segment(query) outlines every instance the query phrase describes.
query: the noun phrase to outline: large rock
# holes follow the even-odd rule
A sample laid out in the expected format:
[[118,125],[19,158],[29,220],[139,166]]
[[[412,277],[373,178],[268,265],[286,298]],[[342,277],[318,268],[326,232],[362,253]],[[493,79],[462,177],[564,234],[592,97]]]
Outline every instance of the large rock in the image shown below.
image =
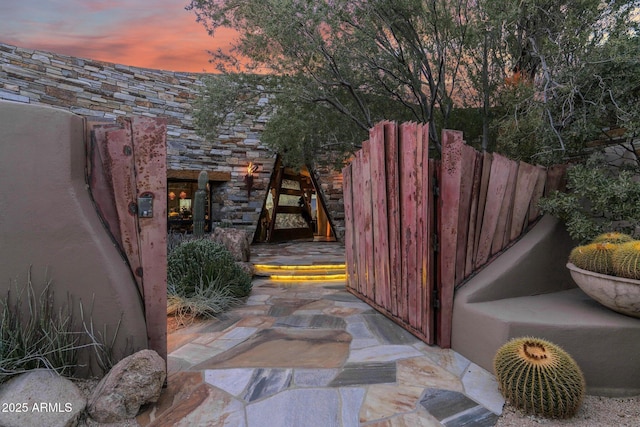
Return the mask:
[[231,253],[237,262],[249,262],[250,258],[250,251],[251,237],[250,233],[244,230],[230,228],[216,227],[213,232],[211,237],[213,241],[217,242],[225,246]]
[[166,376],[166,369],[165,362],[154,350],[142,350],[120,361],[111,370],[100,382],[89,399],[88,411],[91,418],[102,423],[112,423],[135,417],[141,406],[148,403],[156,402],[160,395]]
[[0,386],[0,426],[7,427],[42,426],[59,427],[75,427],[79,418],[86,406],[86,400],[74,383],[51,370],[41,369],[28,372],[17,376]]

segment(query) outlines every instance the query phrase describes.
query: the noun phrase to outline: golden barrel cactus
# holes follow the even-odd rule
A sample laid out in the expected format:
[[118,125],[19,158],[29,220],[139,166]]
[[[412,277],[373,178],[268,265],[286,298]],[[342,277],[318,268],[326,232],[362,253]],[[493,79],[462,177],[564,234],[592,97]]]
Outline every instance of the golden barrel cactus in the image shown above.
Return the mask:
[[618,232],[609,232],[598,235],[591,243],[606,243],[619,244],[628,242],[634,240],[630,235]]
[[640,279],[640,241],[631,241],[617,246],[612,255],[612,264],[613,272],[616,276],[634,279]]
[[617,246],[612,243],[605,242],[603,243],[593,243],[586,245],[577,247],[572,250],[569,257],[569,262],[573,263],[576,267],[586,270],[607,275],[612,274],[613,270],[612,265],[612,255]]
[[586,385],[583,373],[572,357],[557,345],[542,339],[530,337],[523,337],[510,340],[499,349],[494,358],[494,369],[499,385],[501,393],[511,404],[529,414],[533,414],[551,418],[568,418],[573,416],[581,405],[585,392]]

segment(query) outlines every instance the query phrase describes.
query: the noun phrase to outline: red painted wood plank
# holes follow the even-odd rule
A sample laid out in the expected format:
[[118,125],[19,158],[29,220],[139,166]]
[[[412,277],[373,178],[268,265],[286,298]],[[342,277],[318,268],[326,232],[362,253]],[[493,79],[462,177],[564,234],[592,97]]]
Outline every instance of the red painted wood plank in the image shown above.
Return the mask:
[[347,273],[348,273],[346,285],[350,288],[355,289],[354,283],[357,279],[356,267],[354,263],[354,237],[355,229],[353,211],[353,202],[352,171],[353,164],[352,163],[342,168],[343,182],[343,198],[345,217],[345,235],[344,239],[345,247],[345,259],[347,266]]
[[[425,304],[426,308],[423,320],[424,340],[429,344],[436,344],[436,315],[434,305],[434,292],[436,280],[436,260],[434,246],[434,242],[436,230],[435,217],[435,210],[438,202],[433,190],[433,183],[437,181],[437,173],[439,169],[439,164],[433,159],[429,159],[424,163],[428,164],[428,184],[424,187],[428,189],[426,193],[428,202],[427,211],[427,225],[424,249],[426,253],[426,285]],[[424,131],[423,134],[428,140],[428,131]],[[428,151],[426,155],[428,158]]]
[[538,218],[540,214],[540,209],[538,205],[539,200],[543,197],[544,190],[546,183],[547,173],[545,168],[541,166],[536,166],[537,174],[537,178],[530,205],[529,209],[528,220],[529,225]]
[[403,299],[403,312],[399,313],[403,320],[411,325],[412,319],[415,323],[415,289],[417,280],[416,261],[416,252],[415,245],[417,228],[416,219],[416,123],[404,123],[400,125],[399,138],[400,173],[401,239]]
[[109,160],[106,133],[109,128],[116,130],[121,127],[114,125],[95,124],[89,121],[86,126],[91,126],[91,130],[88,133],[89,140],[87,153],[88,157],[87,170],[87,177],[92,197],[96,205],[99,214],[109,233],[124,254],[124,251],[121,239],[121,234],[118,213],[116,208],[111,170]]
[[440,244],[439,256],[440,260],[438,291],[440,302],[440,309],[438,313],[438,344],[445,347],[450,346],[450,327],[452,312],[456,262],[461,188],[463,157],[463,134],[457,131],[443,130],[442,135],[442,156],[440,178],[440,224],[439,228]]
[[567,165],[553,165],[548,168],[547,173],[547,180],[544,195],[547,196],[556,191],[564,191],[566,184],[566,175]]
[[364,254],[365,272],[365,289],[364,294],[374,300],[375,268],[374,268],[373,245],[373,225],[371,179],[371,158],[370,141],[364,141],[362,149],[363,154],[362,159],[362,180],[363,186],[362,197],[363,201],[362,210],[363,215],[362,220],[363,225],[362,230],[364,238],[364,246],[362,249]]
[[475,237],[478,236],[480,231],[477,225],[479,196],[482,180],[483,154],[479,152],[475,152],[474,173],[471,198],[471,208],[469,218],[469,226],[467,246],[467,250],[465,256],[465,278],[469,276],[474,270],[474,260],[476,247],[475,242],[479,239]]
[[145,218],[138,213],[138,222],[140,242],[140,255],[143,272],[145,315],[150,349],[154,350],[167,361],[167,323],[166,318],[167,296],[167,207],[166,172],[167,168],[166,155],[166,119],[135,116],[131,120],[135,161],[137,196],[153,194],[153,217]]
[[491,254],[495,254],[504,248],[506,244],[505,239],[510,231],[510,226],[509,224],[511,216],[515,187],[515,183],[517,176],[517,171],[518,163],[509,159],[507,163],[508,173],[504,195],[498,219],[496,230],[494,234],[494,238],[491,249]]
[[119,219],[122,245],[135,279],[138,285],[140,293],[144,298],[144,290],[142,276],[142,264],[140,256],[138,225],[135,210],[131,211],[130,206],[136,206],[137,198],[133,152],[132,137],[130,128],[128,124],[124,129],[108,131],[106,135],[107,140],[108,162],[114,189],[120,189],[114,192],[114,198]]
[[373,252],[375,276],[375,290],[374,301],[384,307],[390,309],[389,299],[390,289],[389,266],[388,217],[387,210],[387,191],[386,184],[384,123],[380,121],[370,132],[371,175],[372,189]]
[[440,229],[439,233],[440,239],[440,260],[441,287],[454,286],[457,250],[461,187],[464,152],[463,136],[461,132],[445,130],[442,134],[442,156],[440,186]]
[[486,203],[485,203],[481,234],[478,246],[478,251],[475,265],[477,268],[485,264],[490,256],[492,243],[494,239],[496,230],[509,176],[509,160],[498,154],[494,154],[492,161],[488,186]]
[[[508,217],[505,223],[505,230],[501,249],[506,247],[510,242],[510,234],[511,226],[513,219],[513,212],[515,199],[515,195],[517,190],[516,183],[517,185],[517,179],[519,168],[519,162],[513,161],[511,163],[511,168],[509,180],[509,184],[505,193],[505,199],[509,197]],[[502,203],[506,205],[506,200]]]
[[415,129],[415,151],[414,164],[415,171],[414,175],[415,185],[415,238],[414,245],[412,249],[415,253],[415,277],[414,292],[412,304],[412,310],[410,313],[410,325],[417,330],[422,330],[423,322],[423,314],[426,309],[424,300],[426,283],[424,274],[425,262],[423,258],[423,253],[426,224],[425,223],[425,202],[424,198],[426,189],[423,187],[425,183],[425,175],[429,172],[424,168],[428,167],[428,163],[424,163],[424,145],[423,128],[422,124],[416,124]]
[[400,241],[401,232],[400,223],[399,177],[398,156],[398,125],[395,123],[385,123],[384,127],[385,141],[386,169],[388,212],[388,222],[390,265],[390,311],[394,316],[398,316],[398,310],[399,300],[401,293],[401,279],[402,275],[401,264]]
[[486,209],[486,203],[490,177],[491,173],[491,166],[493,161],[493,157],[491,153],[485,152],[482,155],[482,171],[479,198],[478,196],[478,203],[476,223],[477,232],[475,238],[473,258],[473,269],[475,270],[477,264],[477,260],[480,249],[480,240],[482,235],[485,207]]
[[418,221],[418,230],[420,243],[418,245],[419,282],[420,290],[420,302],[418,316],[418,328],[422,333],[426,342],[432,343],[433,337],[433,321],[431,320],[433,308],[432,301],[432,282],[429,280],[432,268],[429,256],[432,248],[432,233],[431,222],[432,214],[431,209],[433,209],[431,172],[429,154],[429,135],[428,128],[423,125],[419,125],[421,132],[421,141],[419,140],[420,153],[419,157],[422,169],[420,186],[421,190],[421,194],[418,199],[419,208]]
[[520,162],[517,180],[513,211],[513,216],[510,234],[510,241],[515,240],[523,232],[525,225],[526,217],[528,213],[538,176],[538,168],[525,162]]
[[366,261],[363,256],[364,246],[364,238],[362,233],[363,203],[362,195],[363,193],[362,162],[363,153],[361,149],[356,154],[352,163],[353,167],[353,173],[352,178],[354,195],[353,199],[354,217],[354,263],[357,269],[356,279],[354,289],[360,294],[365,293],[365,283]]
[[457,286],[464,280],[467,255],[467,243],[469,238],[470,224],[470,217],[472,209],[472,189],[474,184],[476,155],[477,151],[467,145],[462,145],[462,152],[459,212],[458,218],[455,274],[455,286]]

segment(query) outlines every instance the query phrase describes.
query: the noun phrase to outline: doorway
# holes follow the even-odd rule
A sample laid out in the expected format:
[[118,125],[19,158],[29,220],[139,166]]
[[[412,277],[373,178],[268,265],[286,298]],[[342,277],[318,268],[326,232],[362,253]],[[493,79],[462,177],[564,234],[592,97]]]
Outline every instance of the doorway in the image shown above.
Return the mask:
[[282,166],[280,159],[278,159],[268,189],[260,218],[256,235],[256,242],[278,242],[296,240],[336,241],[323,201],[322,194],[317,191],[317,183],[307,167],[303,167],[299,170]]

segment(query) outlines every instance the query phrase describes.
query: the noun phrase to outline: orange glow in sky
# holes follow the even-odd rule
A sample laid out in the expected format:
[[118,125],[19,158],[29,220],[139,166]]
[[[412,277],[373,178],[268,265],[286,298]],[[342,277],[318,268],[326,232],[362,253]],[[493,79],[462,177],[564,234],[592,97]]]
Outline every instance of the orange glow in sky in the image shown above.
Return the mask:
[[0,42],[24,48],[47,51],[72,56],[140,67],[178,71],[201,72],[215,72],[215,67],[208,61],[211,57],[208,50],[227,49],[235,35],[231,30],[216,32],[214,37],[209,36],[202,24],[196,22],[195,13],[184,9],[189,4],[187,0],[10,0],[1,0],[0,5]]

